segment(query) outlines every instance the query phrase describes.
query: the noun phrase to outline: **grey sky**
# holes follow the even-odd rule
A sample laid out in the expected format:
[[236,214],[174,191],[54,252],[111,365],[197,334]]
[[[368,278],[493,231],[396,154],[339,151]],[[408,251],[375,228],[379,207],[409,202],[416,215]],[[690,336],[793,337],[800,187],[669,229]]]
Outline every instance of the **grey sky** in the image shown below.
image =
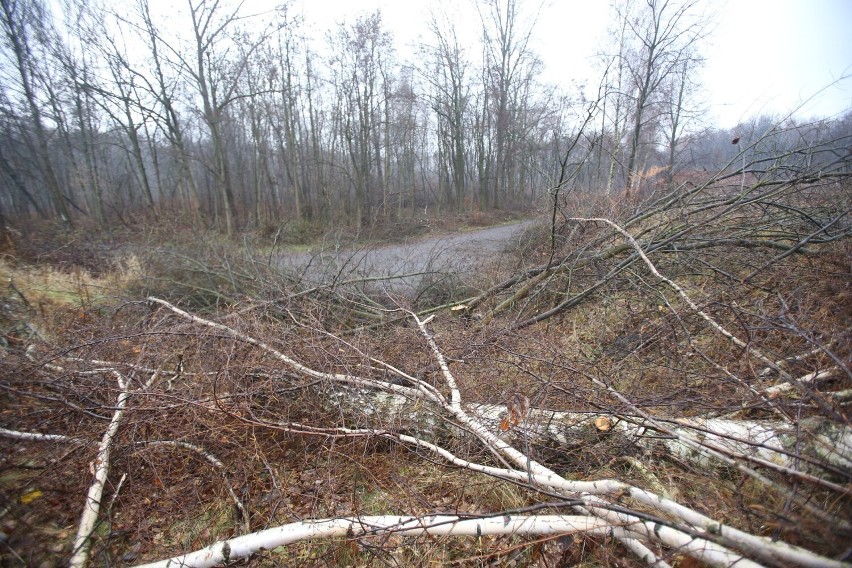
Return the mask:
[[[718,23],[704,51],[707,62],[703,77],[712,117],[719,126],[733,126],[740,120],[762,113],[786,113],[845,74],[852,74],[852,0],[730,0],[723,2],[708,1],[708,8],[719,12]],[[568,84],[572,80],[595,81],[589,60],[605,35],[608,21],[609,3],[601,0],[551,0],[543,6],[538,22],[534,47],[546,64],[545,80]],[[403,54],[407,51],[404,44],[413,42],[425,29],[425,15],[430,7],[447,4],[457,11],[459,26],[475,37],[479,25],[474,11],[465,8],[466,1],[412,0],[297,0],[296,5],[320,32],[345,19],[381,8],[386,26],[392,30]],[[828,88],[804,107],[797,116],[834,115],[852,108],[852,77]]]

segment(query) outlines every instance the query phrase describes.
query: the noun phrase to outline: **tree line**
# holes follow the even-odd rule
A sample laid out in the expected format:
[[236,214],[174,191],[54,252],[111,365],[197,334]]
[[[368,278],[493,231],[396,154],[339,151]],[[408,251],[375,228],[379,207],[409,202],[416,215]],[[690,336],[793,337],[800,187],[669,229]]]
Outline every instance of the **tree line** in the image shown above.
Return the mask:
[[[0,0],[0,180],[0,218],[58,218],[71,225],[83,218],[106,224],[133,213],[174,213],[233,231],[246,226],[273,226],[284,217],[322,223],[341,221],[359,226],[424,210],[461,212],[493,208],[527,208],[553,187],[567,184],[592,191],[634,193],[656,186],[682,183],[686,172],[719,167],[737,153],[732,136],[763,135],[761,118],[730,132],[705,128],[699,86],[694,79],[702,61],[699,49],[710,20],[696,0],[627,0],[614,4],[610,40],[599,49],[600,83],[589,91],[545,84],[540,78],[543,64],[531,45],[536,18],[533,6],[521,0],[479,0],[478,42],[470,46],[460,38],[460,22],[437,7],[429,14],[413,62],[397,57],[394,39],[378,11],[339,24],[319,38],[287,3],[259,14],[228,0],[190,0],[166,13],[147,0],[118,5],[98,0]],[[785,129],[786,137],[824,136],[837,122]]]

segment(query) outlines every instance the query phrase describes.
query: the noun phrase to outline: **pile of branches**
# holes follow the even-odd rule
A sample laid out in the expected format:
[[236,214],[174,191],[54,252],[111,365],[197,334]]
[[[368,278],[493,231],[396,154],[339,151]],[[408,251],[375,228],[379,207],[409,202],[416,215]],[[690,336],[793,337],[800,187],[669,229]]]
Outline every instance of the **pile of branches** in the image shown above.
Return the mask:
[[[22,467],[21,453],[33,455],[34,466],[59,472],[44,509],[66,511],[58,521],[75,533],[55,537],[72,566],[85,566],[91,558],[159,566],[213,566],[247,558],[272,564],[299,540],[336,539],[379,558],[414,535],[513,536],[474,561],[520,559],[565,563],[582,541],[631,555],[636,565],[670,566],[686,556],[714,566],[845,566],[849,559],[852,465],[849,268],[850,158],[818,145],[768,156],[745,149],[727,168],[699,183],[663,188],[640,203],[610,202],[607,211],[578,215],[586,206],[563,185],[554,188],[548,235],[531,255],[544,260],[445,308],[417,312],[405,297],[373,295],[362,279],[337,278],[335,285],[305,286],[294,278],[263,299],[229,297],[224,309],[208,311],[152,296],[66,323],[41,339],[5,352],[2,386],[5,467]],[[514,487],[524,498],[510,507],[494,501],[445,503],[437,492],[420,492],[416,480],[431,466],[471,480]],[[31,487],[12,496],[3,514],[37,526],[49,522],[31,510],[47,490]],[[325,471],[316,454],[361,462],[381,453],[401,467],[372,464],[355,476]],[[378,510],[364,510],[354,497],[365,486],[391,488],[398,493]],[[353,320],[335,312],[366,307],[376,317]],[[6,547],[16,555],[26,538],[13,527]],[[194,522],[204,530],[177,530]]]
[[[515,329],[538,323],[576,307],[642,262],[642,254],[659,257],[658,263],[671,269],[670,275],[710,272],[710,276],[727,279],[729,286],[746,286],[761,290],[774,289],[772,269],[793,255],[816,256],[827,244],[846,240],[852,233],[850,183],[852,160],[848,151],[837,151],[838,140],[780,152],[761,149],[776,132],[769,132],[745,148],[715,175],[708,175],[696,183],[688,180],[676,187],[661,186],[638,204],[625,200],[606,203],[597,196],[571,193],[571,176],[550,190],[552,205],[546,262],[512,275],[464,305],[470,315],[480,309],[483,324],[508,311],[513,311]],[[751,252],[732,262],[725,262],[731,272],[713,265],[721,257],[735,256],[738,249]],[[576,212],[597,210],[598,215],[582,216]],[[599,218],[601,209],[609,209],[606,219]],[[625,210],[631,214],[618,215]]]

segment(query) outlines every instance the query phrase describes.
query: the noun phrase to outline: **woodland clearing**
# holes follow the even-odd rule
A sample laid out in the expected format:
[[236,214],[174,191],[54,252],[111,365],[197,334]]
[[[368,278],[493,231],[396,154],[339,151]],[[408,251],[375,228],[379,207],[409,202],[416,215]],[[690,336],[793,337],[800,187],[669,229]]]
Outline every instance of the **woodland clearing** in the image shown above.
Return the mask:
[[338,267],[333,278],[316,282],[271,260],[269,244],[186,233],[150,233],[147,242],[99,243],[60,230],[42,243],[9,237],[4,264],[2,410],[3,563],[8,565],[105,564],[214,565],[247,557],[250,565],[506,565],[691,565],[692,558],[710,565],[844,565],[848,560],[852,447],[848,409],[850,397],[850,196],[847,173],[798,174],[795,179],[717,179],[629,204],[594,195],[554,192],[552,217],[527,227],[500,256],[469,275],[421,268],[417,285],[405,292],[388,286],[389,277]]

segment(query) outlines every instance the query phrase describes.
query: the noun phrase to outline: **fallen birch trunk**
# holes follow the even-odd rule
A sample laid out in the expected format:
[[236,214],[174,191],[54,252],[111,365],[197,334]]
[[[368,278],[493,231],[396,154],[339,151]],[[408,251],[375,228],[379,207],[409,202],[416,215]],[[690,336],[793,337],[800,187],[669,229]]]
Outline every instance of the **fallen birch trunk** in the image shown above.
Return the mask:
[[[683,442],[683,436],[709,444],[729,455],[767,462],[781,469],[805,472],[816,475],[824,474],[825,470],[817,464],[824,463],[852,476],[852,428],[818,418],[802,419],[798,425],[774,421],[737,420],[717,418],[684,418],[672,420],[661,419],[678,438],[659,432],[640,418],[618,416],[613,414],[566,412],[537,409],[531,409],[523,420],[502,436],[508,440],[517,441],[526,439],[534,443],[561,449],[588,446],[605,440],[618,438],[648,450],[662,447],[674,457],[701,468],[721,466],[719,461]],[[345,408],[353,419],[369,417],[374,426],[380,425],[424,439],[440,440],[465,434],[447,423],[431,406],[395,393],[366,389],[344,387],[337,394],[333,403],[339,408]],[[497,432],[501,431],[500,424],[511,412],[506,406],[469,403],[464,406],[465,410]]]
[[[474,463],[453,455],[443,447],[399,434],[403,418],[397,423],[389,422],[358,431],[339,427],[320,429],[323,435],[367,435],[390,436],[436,453],[448,461],[471,470],[530,485],[577,501],[571,507],[585,517],[592,515],[612,526],[630,526],[629,530],[614,536],[642,562],[662,568],[667,565],[644,543],[657,543],[668,549],[681,551],[711,566],[754,565],[746,556],[775,563],[820,567],[844,565],[798,546],[748,533],[720,522],[667,498],[616,480],[576,481],[565,478],[510,443],[486,420],[477,418],[462,402],[457,383],[432,335],[425,327],[432,317],[422,320],[409,312],[423,335],[443,375],[445,394],[429,384],[377,359],[369,359],[395,376],[393,381],[339,373],[326,373],[310,368],[267,344],[228,326],[190,314],[160,299],[149,298],[150,302],[162,305],[177,315],[261,349],[305,377],[327,381],[353,393],[376,389],[417,401],[441,419],[475,437],[481,446],[500,458],[506,467],[500,468]],[[707,453],[763,483],[777,488],[811,512],[846,529],[849,524],[780,487],[769,479],[709,445],[703,445],[690,436],[676,437],[689,447]],[[666,522],[643,520],[646,514],[624,507],[629,502],[673,518]],[[673,436],[669,427],[628,403],[629,407],[657,430]],[[511,423],[518,425],[527,420],[530,411],[521,404],[523,416],[516,416],[517,408],[512,409]],[[360,420],[371,420],[363,405],[358,405]],[[619,504],[612,504],[608,499],[617,499]]]
[[[434,515],[421,517],[386,515],[355,517],[297,522],[218,542],[197,551],[169,559],[142,565],[136,568],[165,568],[175,566],[183,566],[197,568],[208,568],[245,558],[257,552],[305,540],[328,538],[349,538],[369,536],[398,535],[402,536],[421,535],[475,536],[492,535],[543,535],[580,533],[619,536],[629,536],[627,527],[615,526],[599,518],[587,516],[547,515],[533,516],[503,516],[487,518],[467,518],[445,515]],[[742,566],[754,565],[746,561]]]
[[[663,446],[671,454],[698,467],[715,466],[715,460],[685,444],[681,438],[686,436],[713,444],[731,455],[759,458],[785,468],[809,470],[806,463],[796,457],[798,443],[800,454],[845,470],[852,473],[852,428],[817,418],[801,420],[797,425],[774,421],[756,421],[713,418],[681,418],[670,421],[661,419],[678,438],[659,433],[655,428],[647,426],[642,418],[624,417],[612,414],[598,414],[563,412],[544,410],[532,410],[525,421],[519,425],[516,435],[525,435],[544,443],[556,444],[561,447],[578,445],[599,440],[603,437],[618,435],[646,449]],[[467,407],[475,415],[496,425],[508,411],[502,406],[472,404]]]

